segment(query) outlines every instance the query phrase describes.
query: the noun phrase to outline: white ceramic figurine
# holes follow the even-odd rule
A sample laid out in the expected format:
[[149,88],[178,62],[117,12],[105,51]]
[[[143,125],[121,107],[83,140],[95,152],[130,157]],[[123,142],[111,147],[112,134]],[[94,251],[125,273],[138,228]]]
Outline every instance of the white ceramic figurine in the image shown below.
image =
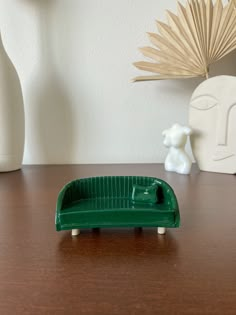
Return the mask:
[[169,152],[166,158],[165,163],[165,170],[168,171],[176,172],[180,174],[189,174],[191,170],[192,162],[188,155],[185,151],[185,147],[187,139],[187,136],[191,135],[192,131],[189,127],[178,125],[180,124],[174,124],[170,129],[164,130],[162,134],[164,138],[163,144],[169,148]]

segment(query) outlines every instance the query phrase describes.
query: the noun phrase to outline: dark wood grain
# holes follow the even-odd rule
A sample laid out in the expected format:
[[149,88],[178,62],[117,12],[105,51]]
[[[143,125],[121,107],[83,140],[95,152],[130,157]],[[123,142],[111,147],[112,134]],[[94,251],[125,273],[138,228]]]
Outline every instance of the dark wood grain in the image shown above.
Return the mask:
[[[165,172],[162,165],[94,165],[72,166],[26,166],[20,171],[0,174],[0,315],[43,314],[89,314],[93,315],[152,314],[197,314],[221,315],[236,314],[236,176],[201,172],[195,169],[189,177]],[[64,184],[73,179],[99,175],[142,175],[160,177],[173,186],[179,202],[182,222],[181,229],[169,229],[165,236],[157,235],[155,229],[124,229],[82,230],[81,235],[72,239],[69,232],[56,232],[54,225],[55,205],[58,193]]]

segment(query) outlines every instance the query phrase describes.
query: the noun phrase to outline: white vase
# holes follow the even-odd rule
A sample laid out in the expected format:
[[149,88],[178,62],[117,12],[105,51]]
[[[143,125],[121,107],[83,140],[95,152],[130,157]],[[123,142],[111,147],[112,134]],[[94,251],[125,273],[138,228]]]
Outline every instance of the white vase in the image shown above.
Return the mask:
[[0,172],[4,172],[16,170],[21,168],[23,156],[24,148],[24,107],[21,87],[18,75],[3,46],[0,32]]
[[230,76],[216,76],[201,83],[194,92],[190,104],[189,124],[193,130],[193,134],[191,138],[192,149],[196,160],[199,166],[200,170],[223,173],[234,174],[236,173],[236,96],[236,77]]

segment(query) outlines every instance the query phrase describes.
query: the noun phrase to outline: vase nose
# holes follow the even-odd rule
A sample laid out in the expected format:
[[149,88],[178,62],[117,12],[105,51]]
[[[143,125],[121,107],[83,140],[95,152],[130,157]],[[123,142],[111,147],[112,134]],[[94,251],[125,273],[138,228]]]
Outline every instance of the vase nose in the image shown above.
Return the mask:
[[218,110],[219,112],[217,122],[217,145],[219,145],[226,146],[227,144],[228,126],[228,122],[229,114],[231,106],[224,106],[226,107],[219,106]]

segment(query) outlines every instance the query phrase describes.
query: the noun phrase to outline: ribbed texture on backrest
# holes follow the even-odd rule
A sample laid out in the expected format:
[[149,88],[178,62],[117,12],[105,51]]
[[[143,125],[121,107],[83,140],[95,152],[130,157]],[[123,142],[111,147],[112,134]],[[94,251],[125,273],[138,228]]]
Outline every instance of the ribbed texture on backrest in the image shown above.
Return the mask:
[[137,176],[107,176],[103,177],[95,177],[76,180],[68,184],[64,198],[64,204],[81,199],[85,199],[106,198],[106,197],[113,198],[130,198],[132,194],[133,186],[135,184],[147,186],[151,185],[155,182],[156,178]]

